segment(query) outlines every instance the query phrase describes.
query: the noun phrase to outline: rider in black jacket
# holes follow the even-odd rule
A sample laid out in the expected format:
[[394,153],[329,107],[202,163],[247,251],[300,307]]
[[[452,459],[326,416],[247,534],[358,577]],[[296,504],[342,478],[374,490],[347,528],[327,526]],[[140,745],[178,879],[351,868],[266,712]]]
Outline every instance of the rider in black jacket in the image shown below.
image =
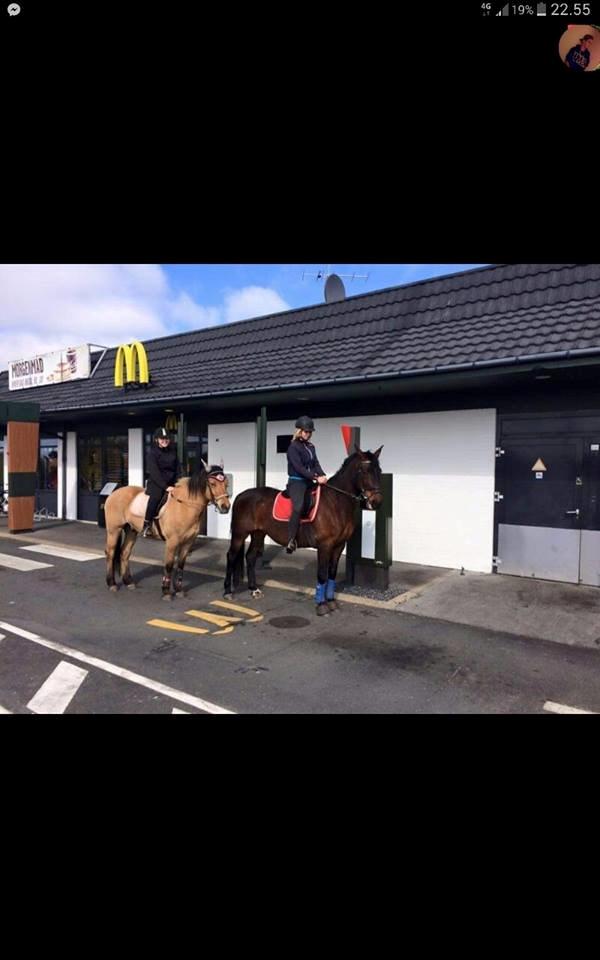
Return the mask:
[[149,496],[142,536],[147,538],[152,536],[152,523],[158,511],[159,504],[163,497],[165,492],[171,493],[177,480],[181,477],[182,473],[178,460],[176,450],[171,444],[171,440],[167,428],[161,427],[154,432],[154,443],[148,455],[147,464],[148,479],[146,489]]
[[297,546],[296,538],[308,490],[312,489],[313,482],[321,484],[327,483],[327,478],[317,458],[315,447],[310,441],[314,428],[314,423],[310,417],[302,416],[296,422],[296,431],[287,452],[288,470],[288,490],[293,506],[293,511],[288,526],[288,543],[286,549],[287,553],[293,553]]

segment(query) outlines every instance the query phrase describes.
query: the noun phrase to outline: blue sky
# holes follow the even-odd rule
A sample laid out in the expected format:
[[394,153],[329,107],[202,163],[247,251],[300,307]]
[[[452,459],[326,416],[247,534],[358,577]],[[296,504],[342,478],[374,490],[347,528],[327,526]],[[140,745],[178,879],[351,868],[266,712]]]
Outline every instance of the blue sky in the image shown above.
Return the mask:
[[[7,370],[8,362],[87,343],[110,347],[137,339],[142,341],[316,304],[324,303],[324,281],[303,277],[303,273],[327,272],[327,264],[300,263],[296,264],[0,264],[0,370]],[[330,264],[331,271],[340,274],[367,274],[369,279],[344,280],[348,296],[482,266],[478,264]]]
[[[301,263],[291,264],[162,264],[174,289],[188,293],[197,302],[216,305],[221,303],[228,290],[257,286],[275,290],[291,308],[306,306],[323,301],[323,282],[313,279],[302,279],[304,272],[316,273],[327,270],[327,264]],[[368,280],[344,280],[347,297],[379,289],[479,267],[486,264],[377,264],[330,264],[331,272],[342,274],[368,274]]]

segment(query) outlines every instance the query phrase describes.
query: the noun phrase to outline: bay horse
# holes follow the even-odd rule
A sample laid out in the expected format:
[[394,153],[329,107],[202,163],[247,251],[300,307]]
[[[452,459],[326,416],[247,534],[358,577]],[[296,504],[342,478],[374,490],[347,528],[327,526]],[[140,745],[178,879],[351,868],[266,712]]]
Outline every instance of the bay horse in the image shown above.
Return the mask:
[[[368,509],[378,509],[383,499],[380,489],[381,468],[378,462],[382,447],[372,453],[355,446],[355,452],[347,457],[339,471],[321,486],[320,504],[314,521],[309,524],[301,522],[296,539],[298,547],[316,547],[318,552],[318,568],[315,598],[317,615],[321,616],[338,608],[335,598],[336,575],[339,559],[347,541],[352,535],[360,516],[355,507],[360,501],[364,501]],[[248,587],[254,598],[261,598],[264,593],[257,587],[255,568],[257,557],[262,555],[266,534],[282,546],[288,543],[288,524],[273,518],[273,504],[279,491],[269,487],[247,489],[236,497],[232,512],[231,541],[227,556],[227,570],[224,585],[224,598],[230,600],[243,577],[244,546],[247,535],[252,536],[246,556]]]
[[[230,508],[227,479],[223,472],[223,465],[210,467],[202,461],[202,468],[190,477],[179,480],[160,515],[159,523],[160,531],[165,542],[164,565],[162,583],[162,597],[166,600],[171,600],[171,576],[177,552],[178,558],[174,586],[175,596],[183,596],[183,571],[186,559],[199,532],[200,520],[208,505],[212,503],[220,514],[227,514]],[[105,501],[106,539],[106,582],[111,591],[116,592],[118,588],[115,579],[115,568],[118,563],[123,584],[130,589],[136,589],[129,567],[129,560],[138,535],[143,527],[147,496],[135,502],[144,489],[138,486],[128,486],[115,490]]]

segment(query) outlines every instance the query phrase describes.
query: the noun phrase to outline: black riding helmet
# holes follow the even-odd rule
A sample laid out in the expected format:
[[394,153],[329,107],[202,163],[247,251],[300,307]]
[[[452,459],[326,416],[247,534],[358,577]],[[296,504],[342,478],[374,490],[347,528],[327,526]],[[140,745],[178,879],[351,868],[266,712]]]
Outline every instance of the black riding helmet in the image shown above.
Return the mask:
[[158,427],[154,432],[153,437],[154,441],[161,439],[166,439],[170,441],[171,437],[169,433],[165,427]]
[[296,420],[295,427],[298,429],[314,432],[314,425],[313,421],[310,417],[306,416],[301,416]]

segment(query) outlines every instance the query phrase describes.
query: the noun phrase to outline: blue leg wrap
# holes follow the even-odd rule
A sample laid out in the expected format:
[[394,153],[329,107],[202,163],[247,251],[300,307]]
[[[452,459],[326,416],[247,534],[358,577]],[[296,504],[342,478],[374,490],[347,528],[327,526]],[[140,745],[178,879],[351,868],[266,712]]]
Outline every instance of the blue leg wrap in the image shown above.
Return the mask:
[[315,596],[315,602],[318,604],[324,603],[325,601],[326,583],[320,584],[319,582],[316,587]]
[[328,579],[326,587],[326,598],[329,602],[329,600],[333,600],[335,595],[336,581],[334,580]]

